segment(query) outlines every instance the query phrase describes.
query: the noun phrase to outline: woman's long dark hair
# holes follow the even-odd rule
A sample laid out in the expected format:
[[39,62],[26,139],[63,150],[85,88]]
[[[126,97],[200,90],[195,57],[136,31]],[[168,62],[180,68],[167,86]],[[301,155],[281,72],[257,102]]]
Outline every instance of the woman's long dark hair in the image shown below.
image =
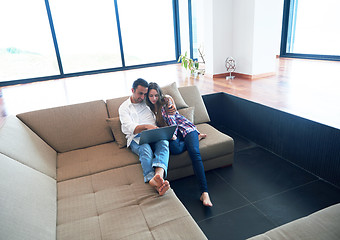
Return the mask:
[[[154,82],[150,82],[148,88],[148,90],[146,100],[147,105],[149,106],[152,111],[156,116],[156,122],[157,126],[162,127],[167,126],[167,125],[163,118],[161,110],[163,106],[165,106],[167,103],[166,99],[165,99],[161,89],[158,84]],[[149,93],[152,89],[156,90],[159,96],[158,101],[155,103],[157,104],[152,104],[149,99]]]

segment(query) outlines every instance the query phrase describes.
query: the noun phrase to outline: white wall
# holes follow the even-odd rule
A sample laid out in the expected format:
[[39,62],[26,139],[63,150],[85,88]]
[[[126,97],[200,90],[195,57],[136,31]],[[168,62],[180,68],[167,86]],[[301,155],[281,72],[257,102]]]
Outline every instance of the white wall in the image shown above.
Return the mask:
[[[251,75],[255,75],[259,74],[275,72],[276,70],[276,55],[279,53],[280,45],[282,22],[283,1],[279,0],[255,0],[254,23],[253,59],[252,60],[253,63]],[[281,1],[282,5],[279,4]]]
[[213,74],[214,56],[214,49],[213,38],[214,40],[213,33],[213,0],[207,0],[203,2],[203,6],[204,12],[197,15],[201,15],[204,19],[204,25],[202,26],[204,29],[204,37],[203,41],[205,54],[205,68],[206,74]]
[[224,62],[227,56],[232,53],[232,38],[231,38],[233,26],[232,25],[233,20],[232,17],[232,0],[205,0],[204,3],[204,16],[205,22],[204,26],[205,32],[204,42],[206,58],[206,73],[211,75],[218,73],[224,73],[225,71]]
[[224,63],[227,55],[232,54],[233,44],[232,38],[231,38],[233,30],[233,26],[232,7],[233,0],[213,0],[213,32],[214,40],[213,38],[214,50],[214,63],[213,70],[214,74],[225,73],[225,67]]
[[251,75],[265,74],[275,72],[276,68],[275,56],[279,54],[282,24],[283,0],[206,0],[204,3],[204,42],[206,58],[206,73],[210,75],[225,73],[224,60],[231,55],[236,61],[237,67],[235,72]]
[[[233,49],[232,56],[236,62],[236,72],[246,74],[252,74],[253,62],[253,53],[254,31],[254,16],[255,0],[233,0],[233,20],[234,20],[232,36],[233,40]],[[226,70],[223,71],[226,72]]]

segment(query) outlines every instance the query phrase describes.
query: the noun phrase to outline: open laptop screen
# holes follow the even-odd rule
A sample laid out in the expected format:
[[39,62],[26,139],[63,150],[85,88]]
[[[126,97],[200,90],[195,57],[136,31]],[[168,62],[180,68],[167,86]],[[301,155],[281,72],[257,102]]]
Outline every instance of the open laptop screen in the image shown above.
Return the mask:
[[173,126],[168,126],[154,129],[146,130],[141,132],[140,137],[139,144],[141,145],[145,143],[151,143],[156,142],[160,140],[170,140],[173,136],[175,129],[176,131],[177,125],[171,125]]

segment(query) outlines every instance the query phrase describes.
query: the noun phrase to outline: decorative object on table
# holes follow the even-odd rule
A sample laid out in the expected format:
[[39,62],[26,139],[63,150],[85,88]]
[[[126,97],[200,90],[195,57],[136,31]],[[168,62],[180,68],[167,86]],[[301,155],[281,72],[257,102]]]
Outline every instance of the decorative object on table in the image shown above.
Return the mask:
[[226,69],[229,74],[229,76],[226,76],[226,79],[229,80],[233,79],[236,76],[232,76],[231,73],[234,72],[235,72],[236,68],[236,62],[232,57],[228,57],[225,61],[225,65]]

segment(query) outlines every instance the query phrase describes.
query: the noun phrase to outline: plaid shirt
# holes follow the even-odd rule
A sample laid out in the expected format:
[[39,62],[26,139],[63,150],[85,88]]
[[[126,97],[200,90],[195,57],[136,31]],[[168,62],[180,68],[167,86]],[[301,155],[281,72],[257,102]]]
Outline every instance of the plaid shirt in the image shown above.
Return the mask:
[[182,134],[184,139],[189,132],[196,131],[199,133],[199,132],[193,123],[192,123],[187,119],[184,116],[180,115],[178,111],[173,115],[169,115],[166,113],[165,106],[163,106],[161,110],[162,114],[163,117],[165,121],[169,126],[173,125],[177,125],[177,127],[174,134],[177,136],[177,131],[179,130]]

